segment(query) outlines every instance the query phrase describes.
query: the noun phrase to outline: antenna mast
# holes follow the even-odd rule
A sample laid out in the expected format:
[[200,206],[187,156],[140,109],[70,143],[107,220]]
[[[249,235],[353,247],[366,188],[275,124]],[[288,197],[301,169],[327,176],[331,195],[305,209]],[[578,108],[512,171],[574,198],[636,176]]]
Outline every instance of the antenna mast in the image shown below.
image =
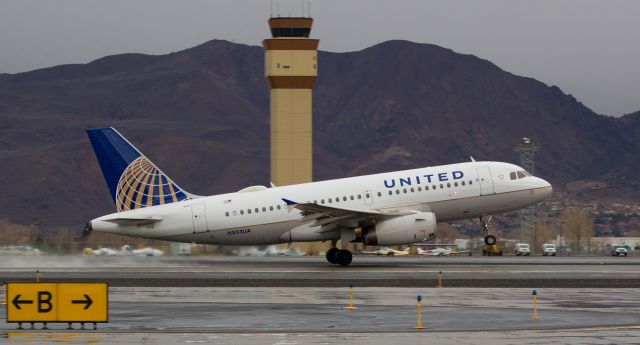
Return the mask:
[[[520,211],[520,240],[521,242],[530,244],[532,251],[535,251],[537,247],[536,218],[536,213],[535,206],[531,206]],[[520,154],[520,160],[521,166],[531,174],[535,174],[535,152],[537,151],[537,147],[530,138],[522,138],[522,142],[513,149]]]

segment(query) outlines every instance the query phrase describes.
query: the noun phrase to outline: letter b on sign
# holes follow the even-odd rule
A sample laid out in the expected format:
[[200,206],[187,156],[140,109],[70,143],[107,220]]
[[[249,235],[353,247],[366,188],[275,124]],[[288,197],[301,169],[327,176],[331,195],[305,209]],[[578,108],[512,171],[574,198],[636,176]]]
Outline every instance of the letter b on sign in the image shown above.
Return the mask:
[[48,291],[38,291],[38,313],[47,313],[51,311],[53,307],[51,302],[52,296],[52,294]]

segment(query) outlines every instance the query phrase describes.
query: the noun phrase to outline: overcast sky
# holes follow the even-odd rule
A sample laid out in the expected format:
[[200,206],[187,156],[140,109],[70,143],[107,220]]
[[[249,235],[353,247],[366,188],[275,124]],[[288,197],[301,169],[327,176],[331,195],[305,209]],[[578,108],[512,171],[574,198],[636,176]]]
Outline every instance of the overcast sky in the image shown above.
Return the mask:
[[[489,60],[511,73],[535,78],[549,85],[557,85],[597,112],[616,116],[640,110],[640,1],[632,0],[444,0],[440,1],[420,0],[377,1],[367,0],[315,0],[310,3],[314,24],[312,36],[321,40],[319,49],[338,52],[359,50],[388,39],[401,39],[438,45]],[[62,64],[85,63],[104,56],[127,52],[163,54],[188,48],[212,39],[226,39],[234,42],[257,45],[270,34],[266,22],[271,13],[297,16],[309,10],[308,2],[297,0],[102,0],[0,0],[0,73],[14,73]]]

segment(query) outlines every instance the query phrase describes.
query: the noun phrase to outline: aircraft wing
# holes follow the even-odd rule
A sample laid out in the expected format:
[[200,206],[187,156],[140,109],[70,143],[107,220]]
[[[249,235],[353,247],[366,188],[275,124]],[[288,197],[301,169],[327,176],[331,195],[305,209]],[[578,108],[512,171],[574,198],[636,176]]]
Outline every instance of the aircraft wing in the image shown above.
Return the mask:
[[315,203],[298,203],[284,198],[282,199],[286,204],[289,209],[299,209],[303,218],[299,221],[303,223],[314,222],[310,225],[313,227],[317,226],[321,227],[317,232],[325,232],[335,230],[338,226],[351,227],[357,227],[358,222],[369,219],[386,218],[396,217],[406,215],[413,214],[413,211],[393,211],[383,212],[372,210],[361,210],[322,205]]

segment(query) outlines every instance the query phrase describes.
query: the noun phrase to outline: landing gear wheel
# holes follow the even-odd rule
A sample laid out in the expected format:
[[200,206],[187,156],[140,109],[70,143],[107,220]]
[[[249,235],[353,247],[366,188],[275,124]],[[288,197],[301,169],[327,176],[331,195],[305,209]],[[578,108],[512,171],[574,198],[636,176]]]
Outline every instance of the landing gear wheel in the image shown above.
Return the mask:
[[335,256],[337,262],[340,266],[345,267],[349,265],[352,261],[352,255],[350,251],[346,250],[339,250]]
[[338,264],[337,257],[338,252],[340,251],[339,249],[334,247],[334,248],[329,249],[326,253],[326,258],[329,263],[334,264]]
[[490,246],[495,244],[496,242],[496,240],[495,236],[491,235],[486,235],[484,239],[485,244]]

